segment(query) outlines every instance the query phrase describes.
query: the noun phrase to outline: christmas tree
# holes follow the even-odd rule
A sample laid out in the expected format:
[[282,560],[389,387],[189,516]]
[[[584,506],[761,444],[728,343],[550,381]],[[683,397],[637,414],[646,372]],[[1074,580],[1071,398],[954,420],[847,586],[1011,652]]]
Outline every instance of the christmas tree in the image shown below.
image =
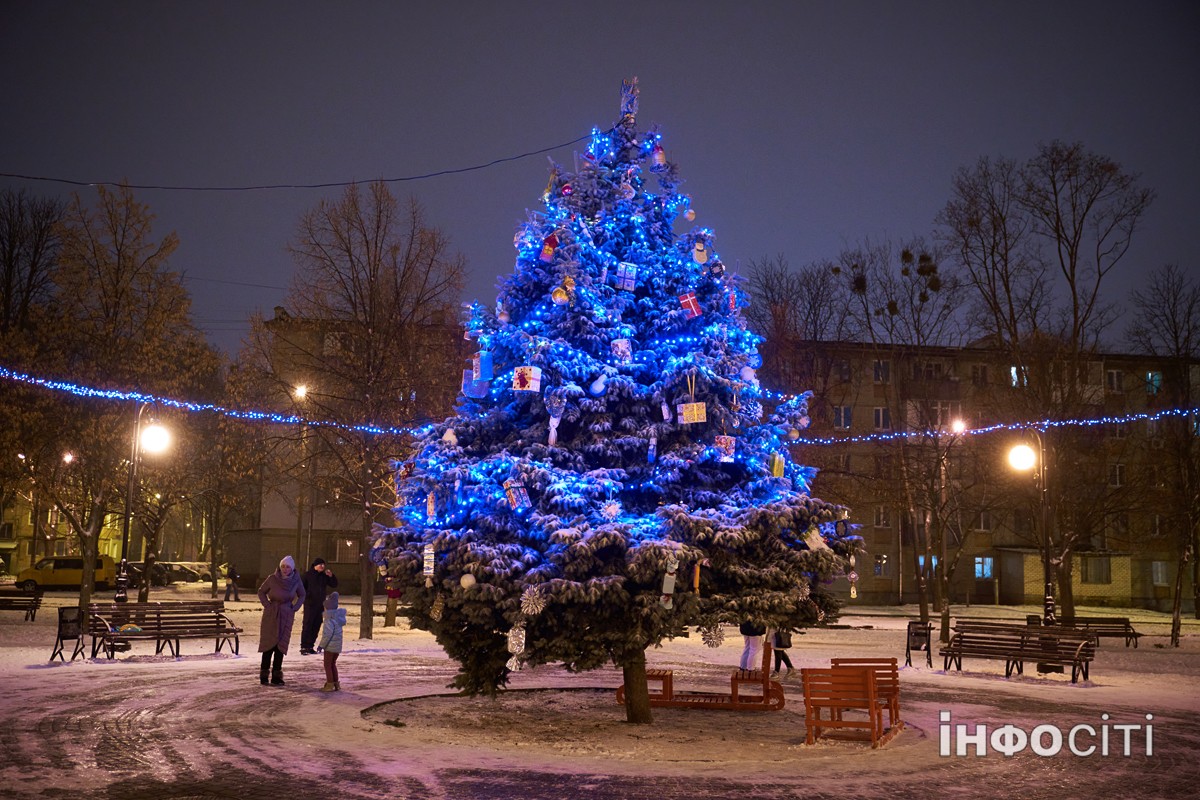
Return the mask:
[[636,79],[623,85],[621,120],[607,131],[595,130],[572,172],[554,165],[538,211],[516,233],[516,271],[502,282],[495,308],[471,305],[466,335],[477,344],[455,417],[422,431],[415,457],[397,469],[398,526],[379,537],[374,557],[404,590],[415,627],[430,630],[462,668],[453,685],[471,693],[495,693],[514,669],[552,662],[582,671],[614,663],[624,670],[630,720],[646,721],[645,650],[695,625],[713,647],[721,643],[721,626],[752,618],[784,630],[835,619],[838,604],[825,586],[846,568],[856,537],[848,534],[844,511],[808,495],[814,471],[791,461],[787,446],[807,424],[807,394],[770,406],[755,376],[760,338],[746,329],[742,312],[747,296],[715,251],[713,231],[701,227],[676,235],[674,224],[695,217],[657,129],[638,131]]

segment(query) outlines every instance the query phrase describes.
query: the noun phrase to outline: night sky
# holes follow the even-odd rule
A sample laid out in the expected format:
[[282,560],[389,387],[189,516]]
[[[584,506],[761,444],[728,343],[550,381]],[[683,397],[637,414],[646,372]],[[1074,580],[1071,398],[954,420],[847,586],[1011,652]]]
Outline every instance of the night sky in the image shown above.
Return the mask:
[[[1138,277],[1168,262],[1200,274],[1193,238],[1200,201],[1200,4],[1193,2],[650,2],[279,2],[19,2],[0,10],[0,172],[76,180],[197,187],[303,184],[401,177],[471,166],[567,142],[617,121],[621,78],[637,75],[641,86],[640,125],[659,124],[698,215],[695,224],[713,228],[722,261],[731,265],[781,253],[796,267],[861,242],[929,235],[956,171],[986,154],[1024,160],[1050,139],[1076,140],[1118,161],[1159,193],[1108,296],[1120,302]],[[286,247],[303,212],[340,188],[225,192],[138,190],[134,194],[157,214],[156,235],[175,230],[182,242],[170,265],[187,276],[199,325],[226,351],[236,350],[250,312],[282,303],[294,269]],[[493,300],[495,281],[514,267],[513,232],[547,184],[546,154],[460,175],[392,184],[397,195],[415,194],[469,262],[468,299]],[[0,178],[0,186],[66,196],[74,188],[60,183]],[[569,169],[582,143],[552,152]]]

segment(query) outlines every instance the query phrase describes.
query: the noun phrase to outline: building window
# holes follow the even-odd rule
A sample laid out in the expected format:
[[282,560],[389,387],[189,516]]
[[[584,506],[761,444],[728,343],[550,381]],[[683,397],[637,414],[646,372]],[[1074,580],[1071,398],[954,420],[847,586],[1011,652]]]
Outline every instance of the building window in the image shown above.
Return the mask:
[[1146,391],[1147,395],[1158,395],[1162,389],[1162,373],[1159,371],[1150,371],[1146,373],[1145,381],[1146,383]]
[[892,459],[890,455],[885,454],[883,455],[877,455],[873,456],[873,476],[879,478],[888,478],[893,476]]
[[975,364],[971,366],[971,381],[974,386],[979,387],[986,387],[988,383],[988,366],[984,364]]
[[833,406],[833,428],[843,430],[850,430],[852,421],[852,406]]
[[[918,555],[917,558],[920,571],[925,573],[926,557],[923,555]],[[938,555],[932,555],[931,558],[932,566],[932,570],[936,571],[938,564]]]
[[991,531],[993,527],[990,511],[985,509],[980,511],[975,517],[973,529],[977,531]]
[[1156,514],[1151,517],[1150,538],[1161,539],[1166,535],[1165,519],[1162,515]]
[[1109,542],[1114,542],[1118,548],[1128,542],[1129,519],[1127,514],[1123,513],[1109,514],[1106,520],[1106,532],[1102,542],[1105,546],[1100,549],[1108,549]]
[[930,361],[925,363],[918,362],[914,362],[912,366],[914,380],[921,380],[930,381],[942,379],[945,369],[944,363]]
[[974,559],[975,579],[993,579],[993,557],[985,556],[976,556]]
[[1108,426],[1112,438],[1117,439],[1126,439],[1129,435],[1129,423],[1116,423]]
[[933,419],[934,427],[940,430],[948,429],[953,421],[962,419],[961,403],[956,401],[932,401],[930,405],[931,416]]
[[0,540],[11,540],[15,539],[14,526],[12,522],[0,523]]
[[874,419],[874,428],[878,431],[891,430],[890,407],[875,407],[873,411]]
[[1027,386],[1028,382],[1028,373],[1026,368],[1018,365],[1012,365],[1010,368],[1010,378],[1012,387],[1018,388]]
[[1106,556],[1082,556],[1080,562],[1081,582],[1087,584],[1111,584],[1111,569],[1110,558]]
[[890,361],[886,360],[875,360],[873,367],[873,381],[877,384],[890,384]]
[[1169,562],[1163,561],[1153,561],[1151,564],[1152,582],[1155,587],[1165,587],[1170,585],[1169,574]]
[[1114,488],[1118,488],[1124,486],[1124,464],[1120,463],[1108,464],[1108,485]]
[[883,505],[879,505],[875,507],[874,516],[874,527],[879,528],[890,528],[890,515],[888,507]]
[[891,570],[890,561],[887,555],[874,555],[874,576],[882,578],[891,577]]
[[1105,383],[1106,391],[1115,393],[1124,391],[1123,371],[1119,370],[1106,370]]
[[832,371],[835,378],[843,383],[849,383],[852,378],[852,374],[851,365],[849,361],[845,359],[837,359],[832,364]]
[[336,540],[336,552],[335,561],[339,563],[357,563],[359,560],[358,548],[355,540],[350,538],[338,537]]

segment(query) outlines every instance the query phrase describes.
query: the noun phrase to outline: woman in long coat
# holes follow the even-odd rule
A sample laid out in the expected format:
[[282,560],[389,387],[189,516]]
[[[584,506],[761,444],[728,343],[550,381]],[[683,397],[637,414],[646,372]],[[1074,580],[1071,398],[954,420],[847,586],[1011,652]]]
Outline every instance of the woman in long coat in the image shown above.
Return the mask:
[[284,685],[282,673],[282,658],[287,653],[296,610],[304,604],[305,592],[300,575],[296,573],[294,559],[285,555],[276,571],[267,577],[258,590],[258,597],[264,608],[260,627],[259,650],[262,654],[260,681],[265,686],[268,682],[268,668],[271,670],[270,683],[274,685]]

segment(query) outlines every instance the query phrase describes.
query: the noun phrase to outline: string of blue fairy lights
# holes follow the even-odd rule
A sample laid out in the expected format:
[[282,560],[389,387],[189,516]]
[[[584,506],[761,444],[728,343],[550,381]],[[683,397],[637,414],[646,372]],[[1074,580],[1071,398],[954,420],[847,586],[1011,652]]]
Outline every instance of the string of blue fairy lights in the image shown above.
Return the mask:
[[[124,402],[155,403],[161,406],[192,412],[211,412],[235,419],[272,424],[306,425],[376,435],[406,435],[421,436],[430,426],[426,425],[403,427],[343,423],[335,420],[317,420],[296,415],[264,411],[235,409],[219,405],[189,401],[133,391],[94,388],[67,381],[41,377],[19,372],[0,366],[0,378],[82,397]],[[1200,407],[1184,407],[1112,416],[1059,420],[1045,419],[1041,420],[994,424],[977,428],[967,428],[953,436],[975,436],[1007,431],[1042,430],[1067,427],[1083,427],[1101,425],[1120,425],[1134,422],[1193,417],[1196,430],[1200,435]],[[895,441],[905,439],[922,439],[948,436],[946,431],[926,430],[879,432],[854,436],[803,437],[793,440],[789,444],[826,446],[831,445]],[[770,399],[782,402],[797,396],[765,390],[763,394]]]

